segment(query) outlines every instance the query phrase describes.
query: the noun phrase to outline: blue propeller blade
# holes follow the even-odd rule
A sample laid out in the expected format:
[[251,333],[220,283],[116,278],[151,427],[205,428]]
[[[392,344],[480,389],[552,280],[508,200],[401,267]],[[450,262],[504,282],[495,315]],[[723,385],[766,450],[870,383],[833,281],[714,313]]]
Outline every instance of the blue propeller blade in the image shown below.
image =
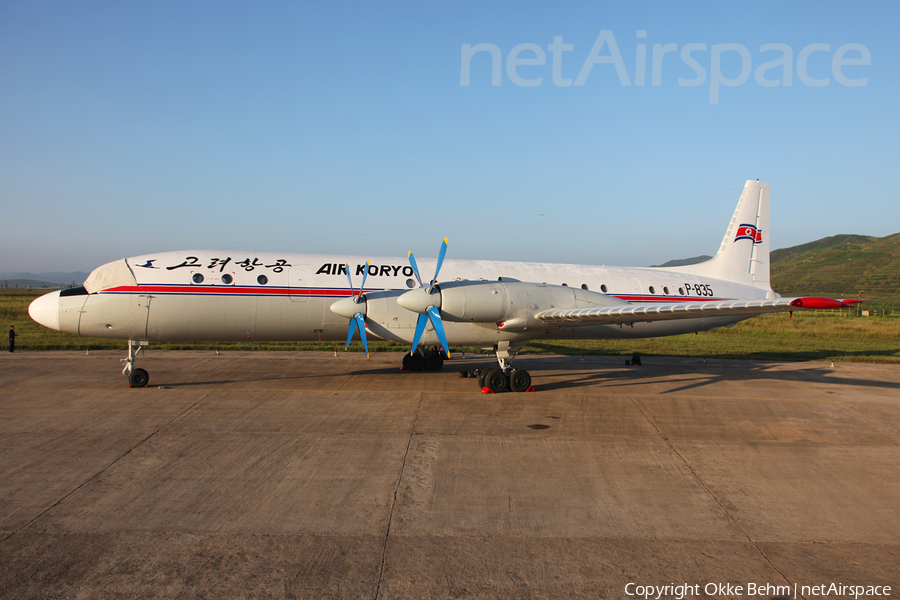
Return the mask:
[[345,271],[351,291],[351,297],[355,297],[355,294],[352,282],[352,277],[351,279],[349,264],[345,262]]
[[437,336],[448,358],[450,357],[448,342],[440,316],[438,307],[433,306],[428,309],[427,313]]
[[[355,314],[349,323],[347,340],[345,350],[348,349],[353,337],[354,332],[358,329],[360,333],[360,337],[368,358],[369,354],[365,329],[365,316],[361,312]],[[369,262],[367,259],[359,296],[358,300],[354,291],[350,272],[349,263],[345,263],[345,269],[351,291],[351,296],[356,303],[361,303],[366,278],[368,273]]]
[[[367,338],[365,328],[365,324],[364,317],[362,313],[357,313],[353,322],[358,324],[361,339],[368,359],[369,353],[367,343]],[[352,330],[351,333],[352,336]]]
[[364,315],[361,313],[357,313],[350,321],[348,332],[347,341],[345,346],[345,350],[348,349],[356,330],[359,329],[360,337],[366,352],[367,358],[369,357],[365,327]]
[[424,331],[429,318],[427,314],[419,314],[417,321],[416,328],[412,345],[412,348],[410,352],[411,356],[415,352]]
[[415,276],[418,282],[420,287],[422,287],[422,283],[416,261],[415,260],[412,251],[409,251],[408,256],[409,262]]
[[440,270],[447,251],[448,245],[448,239],[444,238],[440,249],[435,271],[435,274],[432,280],[431,285],[429,288],[429,293],[436,282]]
[[[350,273],[350,269],[349,264],[345,262],[345,270],[350,287],[351,291],[351,297],[355,297],[357,296],[353,287],[352,278]],[[363,275],[362,283],[359,292],[359,296],[363,295],[365,282],[367,277],[370,263],[367,259]]]
[[[427,310],[427,314],[419,314],[417,321],[412,347],[410,354],[415,352],[423,335],[427,321],[431,321],[432,326],[447,356],[450,356],[448,342],[438,308],[434,306],[430,306]],[[431,294],[434,288],[448,248],[448,238],[444,238],[438,256],[434,277],[431,281],[427,289],[428,294]],[[412,252],[410,250],[408,257],[411,267],[420,287],[424,287],[420,276],[418,267]]]
[[345,346],[345,350],[348,349],[353,337],[354,332],[357,328],[357,321],[355,318],[350,320],[348,331],[347,341]]
[[369,270],[369,268],[370,264],[368,260],[366,262],[366,266],[364,272],[362,282],[360,289],[360,296],[363,294],[364,290],[365,283]]

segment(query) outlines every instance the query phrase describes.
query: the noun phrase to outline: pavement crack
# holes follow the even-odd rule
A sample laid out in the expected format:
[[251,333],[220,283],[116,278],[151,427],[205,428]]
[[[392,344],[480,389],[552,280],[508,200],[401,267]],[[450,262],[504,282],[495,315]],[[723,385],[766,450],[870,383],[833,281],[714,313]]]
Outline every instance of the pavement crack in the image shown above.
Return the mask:
[[776,571],[789,585],[793,586],[794,584],[769,558],[758,544],[747,532],[713,492],[700,475],[688,461],[684,455],[677,449],[668,437],[664,435],[657,425],[649,416],[635,399],[631,398],[632,403],[641,413],[647,421],[652,426],[659,436],[682,462],[695,479],[727,517],[750,543],[768,565]]
[[205,394],[177,415],[143,438],[129,447],[121,454],[50,505],[31,519],[5,536],[0,539],[1,544],[13,536],[31,525],[46,514],[53,508],[57,506],[101,475],[146,442],[193,410],[201,402],[210,394]]
[[402,483],[413,438],[416,432],[416,427],[424,393],[420,393],[414,416],[412,425],[410,428],[406,447],[399,474],[395,485],[390,504],[388,521],[384,537],[382,549],[382,554],[377,579],[373,596],[374,600],[379,600],[383,580],[388,542],[391,532],[397,497]]

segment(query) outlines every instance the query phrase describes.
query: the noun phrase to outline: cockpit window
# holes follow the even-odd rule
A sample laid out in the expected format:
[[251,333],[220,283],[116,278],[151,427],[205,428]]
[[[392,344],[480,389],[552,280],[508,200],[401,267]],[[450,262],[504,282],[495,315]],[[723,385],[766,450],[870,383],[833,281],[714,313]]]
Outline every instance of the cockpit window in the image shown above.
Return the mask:
[[88,295],[87,289],[83,286],[76,287],[70,288],[60,291],[60,297]]

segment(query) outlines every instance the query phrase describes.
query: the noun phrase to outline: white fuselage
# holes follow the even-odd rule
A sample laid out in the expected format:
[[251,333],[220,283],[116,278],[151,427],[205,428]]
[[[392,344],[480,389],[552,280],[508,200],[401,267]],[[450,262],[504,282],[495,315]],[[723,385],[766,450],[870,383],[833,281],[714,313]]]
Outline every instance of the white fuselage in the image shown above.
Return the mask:
[[[195,251],[162,253],[121,260],[99,267],[90,275],[81,292],[64,292],[58,299],[58,330],[86,336],[155,341],[269,341],[344,340],[347,334],[348,319],[329,310],[333,303],[352,294],[343,264],[348,263],[354,287],[360,285],[367,258],[321,255]],[[667,269],[593,266],[446,259],[440,272],[440,281],[531,282],[547,284],[548,293],[521,291],[518,300],[536,310],[557,308],[561,298],[578,306],[608,303],[679,302],[763,298],[767,295],[763,289]],[[450,344],[488,347],[504,341],[514,344],[533,339],[653,337],[701,331],[735,323],[748,316],[716,316],[667,321],[603,325],[544,325],[505,329],[496,322],[444,322]],[[418,285],[406,260],[398,258],[370,258],[365,289],[369,300],[365,326],[372,337],[410,343],[418,315],[397,305],[396,298]],[[433,274],[436,260],[421,259],[419,266],[422,277]],[[429,326],[422,341],[428,345],[438,343]]]

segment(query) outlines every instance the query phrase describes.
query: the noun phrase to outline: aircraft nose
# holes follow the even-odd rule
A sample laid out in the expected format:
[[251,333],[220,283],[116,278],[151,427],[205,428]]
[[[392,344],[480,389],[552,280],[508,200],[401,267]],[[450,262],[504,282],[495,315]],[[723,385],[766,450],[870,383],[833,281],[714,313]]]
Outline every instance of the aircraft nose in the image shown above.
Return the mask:
[[35,299],[29,306],[29,314],[32,319],[38,323],[53,330],[60,331],[59,314],[59,306],[60,292],[56,291],[41,296]]

